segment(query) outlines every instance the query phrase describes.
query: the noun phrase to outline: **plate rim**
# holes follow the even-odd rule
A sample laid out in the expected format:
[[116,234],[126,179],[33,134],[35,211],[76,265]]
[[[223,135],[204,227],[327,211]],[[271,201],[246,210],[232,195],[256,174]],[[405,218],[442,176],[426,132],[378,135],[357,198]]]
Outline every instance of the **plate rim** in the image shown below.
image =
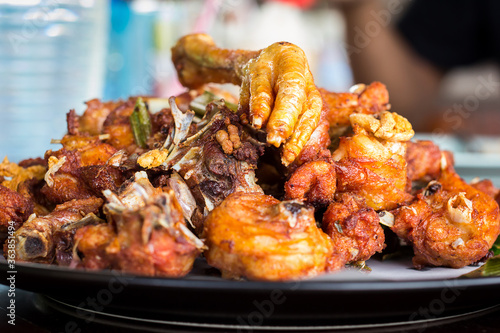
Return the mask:
[[[14,271],[16,275],[25,274],[32,276],[46,276],[56,274],[58,280],[70,277],[72,280],[87,281],[95,284],[108,283],[110,278],[118,276],[122,279],[126,279],[128,284],[154,288],[158,287],[169,288],[196,289],[200,290],[235,291],[242,292],[255,291],[292,290],[296,292],[313,292],[338,291],[365,292],[387,290],[395,292],[410,289],[414,291],[423,290],[432,290],[446,288],[462,288],[496,286],[500,289],[500,277],[459,278],[397,281],[391,280],[341,280],[329,281],[319,280],[269,281],[230,280],[219,278],[198,279],[194,277],[190,278],[178,278],[142,276],[114,270],[102,270],[94,271],[77,268],[71,268],[39,263],[17,263]],[[12,272],[5,261],[0,261],[0,269],[6,274]],[[43,289],[34,284],[34,288],[27,289],[36,290]],[[0,283],[5,285],[9,282],[5,278]],[[26,289],[24,285],[20,289]]]

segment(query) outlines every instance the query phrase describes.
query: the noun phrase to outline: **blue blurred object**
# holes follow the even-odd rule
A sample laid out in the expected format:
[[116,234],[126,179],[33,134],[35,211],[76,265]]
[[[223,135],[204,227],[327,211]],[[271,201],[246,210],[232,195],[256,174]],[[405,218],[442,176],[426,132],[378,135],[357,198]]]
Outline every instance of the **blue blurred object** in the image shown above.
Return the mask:
[[113,0],[111,10],[111,24],[107,66],[106,85],[104,95],[104,99],[108,100],[126,98],[131,95],[152,95],[154,87],[154,49],[153,32],[158,3],[157,1],[131,1]]
[[13,162],[29,157],[42,156],[49,147],[51,138],[60,139],[66,131],[65,115],[72,107],[81,112],[85,100],[96,97],[102,97],[104,78],[108,20],[108,1],[100,0],[69,0],[61,1],[39,0],[2,0],[0,7],[0,155],[8,155]]

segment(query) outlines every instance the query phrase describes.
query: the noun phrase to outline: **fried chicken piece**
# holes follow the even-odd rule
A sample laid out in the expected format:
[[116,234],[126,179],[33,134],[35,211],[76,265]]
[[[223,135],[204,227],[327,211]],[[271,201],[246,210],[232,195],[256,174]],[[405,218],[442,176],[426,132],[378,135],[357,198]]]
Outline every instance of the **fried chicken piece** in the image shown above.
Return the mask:
[[432,180],[436,180],[439,176],[441,172],[441,167],[442,159],[445,158],[448,165],[453,165],[454,163],[452,153],[447,151],[441,151],[437,145],[434,142],[425,140],[418,140],[414,142],[408,140],[407,145],[406,157],[407,165],[407,175],[410,181],[417,181],[428,182]]
[[49,263],[53,262],[55,253],[54,232],[67,223],[79,221],[83,219],[87,214],[96,213],[103,204],[103,200],[95,197],[81,200],[72,200],[58,206],[48,215],[38,217],[32,214],[29,219],[15,232],[16,248],[16,260],[34,262]]
[[43,180],[47,168],[43,165],[36,163],[32,165],[22,166],[15,163],[10,162],[6,156],[0,165],[0,177],[8,177],[8,180],[3,180],[0,184],[14,191],[18,191],[19,185],[28,180],[35,178],[39,180]]
[[444,167],[437,181],[432,181],[417,197],[411,205],[399,208],[394,211],[395,219],[392,229],[397,235],[412,244],[415,255],[412,262],[417,269],[426,266],[443,266],[458,268],[475,263],[485,256],[500,233],[500,218],[498,204],[489,196],[464,182],[455,172],[450,164],[448,166]]
[[125,176],[123,172],[117,167],[110,165],[91,165],[79,168],[79,178],[92,192],[95,196],[99,197],[103,197],[103,191],[108,189],[116,193],[120,187],[125,181]]
[[66,135],[61,141],[63,148],[54,152],[50,150],[46,152],[46,158],[48,162],[49,168],[45,176],[46,183],[41,191],[50,202],[58,204],[74,199],[83,199],[92,197],[96,195],[94,188],[96,184],[87,185],[84,178],[81,177],[82,172],[88,174],[88,167],[97,166],[105,166],[107,162],[118,151],[112,146],[103,142],[97,137],[80,136]]
[[[104,123],[108,116],[121,102],[102,102],[98,99],[93,99],[86,102],[87,108],[84,112],[82,116],[77,117],[78,129],[76,133],[71,131],[68,127],[69,134],[73,134],[86,133],[92,136],[99,135],[103,133],[103,127]],[[69,120],[68,123],[72,123]]]
[[34,207],[34,203],[30,200],[24,197],[18,193],[0,184],[0,232],[3,233],[7,232],[9,225],[13,226],[15,230],[19,229],[23,222],[27,220],[29,216],[33,213]]
[[110,138],[107,142],[118,150],[123,149],[130,153],[134,152],[137,148],[130,122],[130,117],[134,110],[136,103],[136,98],[131,98],[118,106],[108,114],[102,126],[102,133],[109,134]]
[[337,192],[349,192],[363,198],[368,206],[376,210],[385,210],[392,209],[411,200],[412,196],[406,192],[409,184],[407,183],[405,154],[406,150],[406,140],[410,139],[413,134],[411,126],[405,118],[389,112],[382,112],[380,120],[370,115],[358,114],[350,115],[355,134],[351,137],[341,137],[339,146],[332,156],[336,162],[337,182]]
[[195,89],[200,87],[207,83],[231,83],[240,86],[243,74],[243,67],[252,59],[258,57],[259,51],[236,50],[222,49],[217,47],[211,37],[205,34],[192,34],[185,36],[178,40],[176,44],[172,49],[172,60],[177,71],[179,79],[182,85],[191,89]]
[[[108,266],[129,273],[152,276],[180,277],[186,275],[191,269],[194,261],[203,248],[203,243],[191,233],[185,224],[182,209],[176,199],[172,190],[167,188],[165,192],[153,188],[144,171],[136,174],[124,189],[117,195],[108,190],[105,193],[109,203],[104,206],[111,223],[114,227],[113,232],[107,228],[100,225],[86,228],[75,235],[75,242],[78,242],[78,249],[83,255],[82,265],[87,268],[100,268]],[[98,233],[104,232],[104,237]]]
[[258,193],[234,193],[228,197],[208,215],[205,226],[206,243],[209,249],[204,253],[208,263],[222,271],[223,276],[232,278],[245,277],[252,280],[266,280],[273,281],[302,279],[320,274],[327,269],[329,259],[333,250],[331,240],[316,225],[314,217],[314,210],[296,201],[279,201],[270,196]]
[[285,184],[285,200],[300,200],[317,207],[325,206],[332,202],[333,202],[336,189],[336,173],[334,164],[329,163],[325,161],[318,161],[308,162],[298,167],[296,171],[292,173],[291,177]]
[[319,90],[323,99],[324,108],[327,110],[326,117],[330,127],[330,136],[337,136],[343,133],[346,128],[350,126],[350,122],[349,118],[351,114],[356,113],[376,115],[383,111],[390,109],[389,98],[388,92],[385,86],[379,82],[374,82],[369,85],[359,84],[352,87],[351,92],[341,93],[330,92],[321,88]]
[[380,224],[380,219],[377,213],[373,209],[368,207],[351,195],[352,194],[345,193],[337,195],[337,201],[329,205],[323,216],[322,226],[325,231],[331,238],[334,244],[334,254],[331,261],[337,269],[342,268],[345,264],[360,261],[366,261],[377,252],[381,252],[385,246],[385,239],[384,232]]
[[105,221],[101,219],[92,213],[90,213],[80,220],[76,221],[71,221],[61,226],[61,227],[54,231],[53,236],[53,241],[55,245],[55,253],[54,262],[60,266],[70,266],[73,262],[73,258],[75,254],[75,249],[74,236],[79,230],[87,226],[103,224]]
[[239,110],[247,114],[251,124],[256,129],[265,128],[267,133],[267,142],[277,147],[283,146],[282,155],[282,163],[286,166],[296,159],[318,124],[322,107],[322,99],[314,84],[307,60],[303,51],[295,45],[285,42],[275,43],[260,51],[229,50],[217,48],[211,38],[204,34],[195,34],[182,37],[172,49],[172,59],[177,70],[180,82],[186,87],[196,88],[208,82],[223,83],[229,82],[241,86]]
[[492,181],[488,179],[478,180],[475,179],[471,181],[470,185],[476,189],[481,191],[486,194],[492,198],[497,198],[500,194],[500,189],[499,189],[494,185]]
[[102,224],[85,226],[77,230],[74,236],[74,243],[83,258],[80,259],[78,265],[87,269],[94,270],[108,269],[113,267],[113,259],[106,254],[106,249],[116,236],[114,228],[109,223],[104,223]]
[[125,211],[114,217],[117,225],[118,234],[106,249],[106,254],[111,257],[115,267],[123,271],[136,274],[155,276],[180,277],[185,275],[191,271],[195,258],[200,254],[203,243],[194,236],[185,225],[182,211],[172,192],[167,192],[156,197],[154,202],[148,204],[137,212]]

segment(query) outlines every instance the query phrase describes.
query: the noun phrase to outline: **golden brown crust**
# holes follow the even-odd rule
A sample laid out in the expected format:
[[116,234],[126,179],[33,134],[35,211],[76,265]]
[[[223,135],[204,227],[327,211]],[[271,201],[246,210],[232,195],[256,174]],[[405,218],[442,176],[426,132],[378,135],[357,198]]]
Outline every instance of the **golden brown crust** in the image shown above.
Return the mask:
[[342,194],[337,196],[337,202],[331,204],[323,216],[323,229],[333,240],[335,252],[339,261],[338,265],[343,265],[347,263],[359,261],[366,261],[377,252],[381,252],[385,246],[385,238],[378,214],[372,209],[359,202],[350,194]]
[[4,186],[0,185],[0,232],[7,232],[9,226],[13,226],[16,231],[28,217],[33,213],[34,207],[34,203],[30,200],[22,196],[18,193]]
[[358,85],[363,87],[354,92],[344,92],[340,93],[330,92],[324,89],[319,89],[327,111],[327,119],[333,133],[335,129],[347,127],[351,124],[349,118],[352,113],[369,114],[375,115],[390,108],[388,92],[385,86],[379,82],[374,82],[367,86],[363,85]]
[[234,277],[243,276],[253,280],[293,280],[317,275],[325,270],[332,252],[332,245],[330,240],[316,225],[313,214],[313,210],[293,202],[280,202],[272,197],[261,194],[251,193],[234,193],[227,198],[209,214],[205,223],[206,242],[209,249],[204,253],[209,264],[222,270],[224,275]]
[[317,207],[325,206],[332,202],[333,202],[336,189],[336,173],[334,164],[319,160],[317,161],[308,162],[302,165],[294,172],[292,174],[290,178],[285,184],[285,199],[287,200],[298,199]]
[[467,184],[455,173],[450,165],[436,181],[431,183],[417,196],[417,200],[410,205],[395,210],[395,224],[392,230],[412,244],[415,254],[413,261],[415,267],[420,268],[427,266],[444,266],[458,268],[475,263],[485,256],[500,233],[500,218],[498,205],[491,197]]

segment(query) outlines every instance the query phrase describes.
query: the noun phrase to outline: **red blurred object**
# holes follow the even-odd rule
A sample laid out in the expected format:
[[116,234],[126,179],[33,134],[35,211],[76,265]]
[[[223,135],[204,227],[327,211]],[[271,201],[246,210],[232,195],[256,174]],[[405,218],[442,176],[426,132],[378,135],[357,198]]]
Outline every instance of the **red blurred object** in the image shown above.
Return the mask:
[[315,0],[272,0],[281,2],[286,3],[297,6],[303,9],[306,9],[312,6],[317,1]]

